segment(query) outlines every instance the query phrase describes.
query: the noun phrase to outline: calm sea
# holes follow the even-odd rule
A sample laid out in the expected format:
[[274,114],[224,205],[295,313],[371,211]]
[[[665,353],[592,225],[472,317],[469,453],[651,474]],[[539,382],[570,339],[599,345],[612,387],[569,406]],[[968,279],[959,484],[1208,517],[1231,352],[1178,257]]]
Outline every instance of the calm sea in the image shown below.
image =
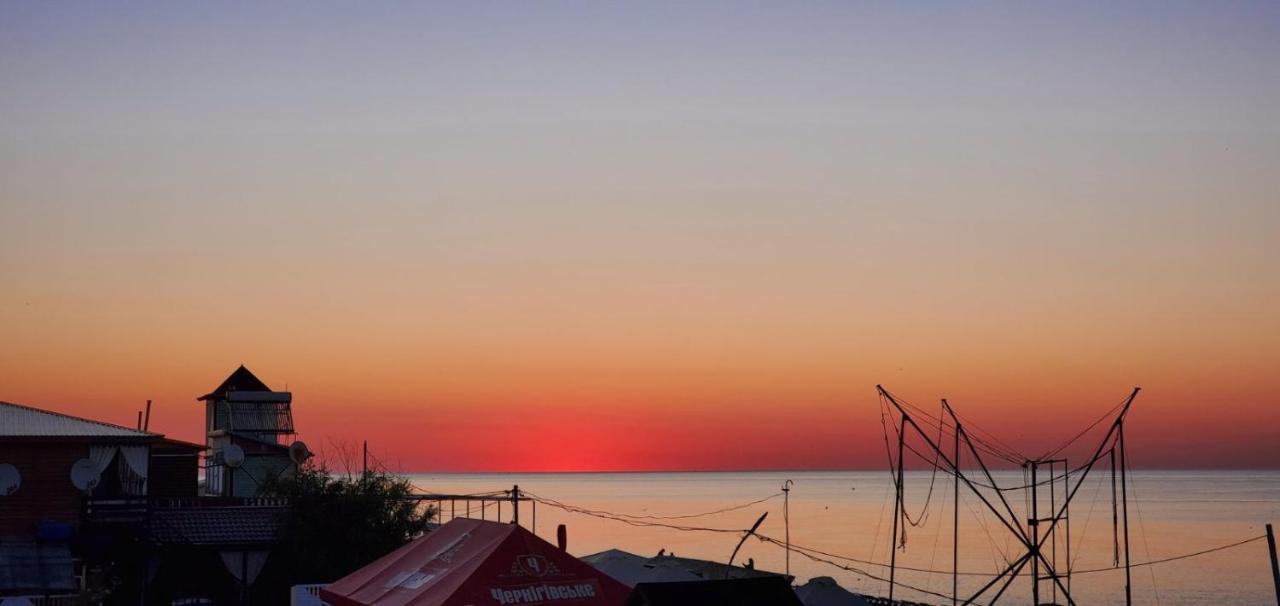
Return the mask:
[[[631,473],[615,474],[412,474],[413,483],[425,492],[465,494],[504,490],[518,484],[521,490],[571,506],[626,515],[679,526],[739,529],[748,527],[763,513],[769,513],[759,532],[781,540],[789,527],[791,544],[869,562],[889,562],[893,493],[888,472]],[[1131,473],[1130,540],[1133,563],[1164,559],[1263,535],[1265,522],[1280,523],[1280,471],[1149,471]],[[1131,570],[1135,604],[1272,604],[1275,600],[1265,539],[1201,556]],[[650,556],[662,550],[678,555],[726,561],[739,537],[709,532],[639,526],[568,511],[546,503],[522,505],[519,522],[554,543],[557,524],[567,524],[569,551],[579,556],[613,548]],[[908,514],[915,523],[906,527],[906,544],[897,554],[899,566],[945,572],[941,574],[899,570],[898,580],[919,588],[949,595],[951,590],[953,499],[949,477],[909,471],[905,488]],[[961,593],[973,592],[1017,553],[1015,539],[974,495],[961,489],[959,570]],[[1070,508],[1072,570],[1081,571],[1111,568],[1115,549],[1110,476],[1097,472],[1086,478]],[[1080,604],[1124,603],[1124,573],[1120,570],[1075,573],[1070,581],[1073,598]],[[830,576],[855,592],[887,595],[887,583],[792,553],[789,567],[799,583],[816,576]],[[783,572],[787,566],[785,549],[752,538],[742,547],[736,562],[752,561],[759,568]],[[789,525],[784,523],[782,496],[743,508],[714,515],[658,520],[723,509],[776,495],[787,479],[791,480]],[[1025,569],[1000,601],[1004,603],[1027,603],[1030,597],[1030,571]],[[896,595],[929,603],[950,603],[937,597],[905,589]],[[442,519],[466,515],[466,503],[443,504]],[[1028,502],[1022,492],[1011,492],[1010,505],[1022,517]],[[1021,472],[996,472],[999,484],[1020,485]],[[887,569],[873,564],[845,562],[877,576],[887,576]],[[1066,568],[1065,540],[1057,546],[1058,569]],[[489,505],[484,514],[489,520],[498,517],[497,505]],[[1054,598],[1048,581],[1042,588],[1043,601]],[[511,520],[511,504],[502,504],[502,520]],[[472,504],[470,515],[480,517],[480,504]],[[1041,490],[1042,506],[1047,508],[1050,497]],[[926,508],[931,480],[935,490]]]

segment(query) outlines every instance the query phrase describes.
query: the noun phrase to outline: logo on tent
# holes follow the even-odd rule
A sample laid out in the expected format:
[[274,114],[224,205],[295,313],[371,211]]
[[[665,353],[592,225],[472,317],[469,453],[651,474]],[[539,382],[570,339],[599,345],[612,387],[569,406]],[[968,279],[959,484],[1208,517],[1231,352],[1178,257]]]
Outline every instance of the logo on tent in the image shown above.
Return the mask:
[[517,561],[519,569],[530,576],[541,577],[551,572],[553,567],[544,556],[536,554],[518,556]]

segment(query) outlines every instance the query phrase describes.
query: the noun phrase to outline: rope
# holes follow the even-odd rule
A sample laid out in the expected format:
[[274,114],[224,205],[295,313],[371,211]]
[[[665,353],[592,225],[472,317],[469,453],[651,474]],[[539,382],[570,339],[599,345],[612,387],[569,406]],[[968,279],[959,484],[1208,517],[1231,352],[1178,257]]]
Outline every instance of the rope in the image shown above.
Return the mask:
[[[746,532],[746,529],[736,529],[684,526],[634,520],[619,517],[613,513],[573,506],[562,502],[525,492],[529,497],[535,501],[570,512],[645,527],[658,527],[687,532],[706,532],[736,534]],[[1199,556],[1236,547],[1267,538],[1265,534],[1227,544],[1191,553],[1133,564],[1130,567],[1150,566]],[[889,564],[826,552],[815,548],[791,543],[791,550],[808,556],[812,559],[823,560],[811,556],[816,555],[875,567],[890,568]],[[913,572],[950,575],[954,571],[929,569],[904,566],[897,566],[897,568]],[[1073,571],[1073,574],[1089,574],[1123,569],[1123,565],[1102,568]],[[763,534],[755,533],[756,537],[761,541],[785,548],[785,542]],[[859,570],[853,570],[835,562],[825,562],[847,570],[860,573],[876,580],[886,580]],[[971,576],[990,576],[990,572],[961,571],[957,574]],[[905,587],[928,593],[929,591],[903,585]],[[944,598],[950,599],[951,595],[945,595]]]
[[[1220,551],[1244,545],[1256,541],[1265,539],[1267,535],[1263,534],[1236,542],[1191,553],[1138,563],[1131,564],[1131,567],[1138,567],[1151,566],[1186,559]],[[1123,569],[1123,566],[1114,566],[1104,568],[1080,570],[1073,571],[1073,574],[1086,574],[1113,571]]]

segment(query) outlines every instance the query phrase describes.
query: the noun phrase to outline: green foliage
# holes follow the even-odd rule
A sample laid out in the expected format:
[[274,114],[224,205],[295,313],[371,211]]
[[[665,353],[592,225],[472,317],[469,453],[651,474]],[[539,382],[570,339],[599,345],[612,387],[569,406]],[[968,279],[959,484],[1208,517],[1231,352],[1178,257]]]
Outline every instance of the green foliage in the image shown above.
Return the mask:
[[356,476],[336,476],[323,467],[306,465],[296,473],[281,478],[267,487],[266,493],[272,496],[287,497],[291,500],[293,513],[287,528],[283,555],[293,563],[295,583],[320,583],[331,582],[386,554],[427,531],[436,511],[406,498],[413,494],[413,488],[407,478],[379,471]]

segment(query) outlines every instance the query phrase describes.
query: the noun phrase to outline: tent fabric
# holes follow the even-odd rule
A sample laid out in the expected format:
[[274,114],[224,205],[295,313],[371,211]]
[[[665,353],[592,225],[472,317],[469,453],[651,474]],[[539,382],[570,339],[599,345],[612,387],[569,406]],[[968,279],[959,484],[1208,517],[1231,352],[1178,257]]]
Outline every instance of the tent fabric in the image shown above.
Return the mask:
[[851,592],[841,587],[832,577],[813,577],[809,582],[796,588],[795,592],[804,606],[869,606],[870,604],[865,597]]
[[459,517],[322,589],[320,598],[334,606],[500,606],[515,605],[622,606],[630,592],[628,588],[519,526]]
[[784,576],[678,582],[642,583],[637,585],[625,606],[803,606]]
[[612,549],[601,553],[584,556],[581,560],[628,586],[633,587],[639,583],[654,582],[671,582],[700,580],[700,577],[683,566],[666,558],[656,558],[652,559],[616,549]]

